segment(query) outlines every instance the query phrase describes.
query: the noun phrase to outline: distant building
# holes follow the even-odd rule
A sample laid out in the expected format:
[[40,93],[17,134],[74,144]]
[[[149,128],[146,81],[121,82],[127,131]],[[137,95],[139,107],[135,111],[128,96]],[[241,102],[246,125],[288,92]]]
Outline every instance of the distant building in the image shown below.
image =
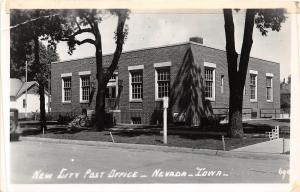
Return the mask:
[[[40,102],[38,90],[39,84],[35,81],[23,82],[22,80],[14,78],[10,78],[10,108],[13,108],[18,109],[19,114],[19,118],[24,118],[26,112],[28,118],[32,117],[35,113],[39,113],[40,111]],[[49,95],[46,91],[45,94],[45,109],[47,113],[48,111]],[[26,99],[26,89],[27,91],[27,102]]]
[[[114,114],[117,123],[140,124],[150,124],[161,122],[162,98],[167,95],[170,99],[169,118],[172,122],[180,119],[192,124],[197,125],[202,118],[213,114],[227,114],[229,105],[229,87],[227,66],[226,51],[204,46],[203,38],[191,38],[189,42],[122,52],[118,67],[108,84],[106,92],[106,109]],[[94,109],[97,90],[95,57],[79,59],[52,63],[51,79],[52,91],[52,111],[58,113],[79,113],[84,109]],[[243,113],[245,118],[255,118],[259,117],[261,109],[280,109],[280,72],[279,63],[264,60],[250,57],[244,94]],[[109,66],[112,59],[112,54],[103,56],[103,63],[105,67]]]
[[280,101],[281,109],[282,109],[286,112],[290,112],[290,108],[291,88],[291,78],[289,75],[288,80],[286,83],[285,80],[280,85]]

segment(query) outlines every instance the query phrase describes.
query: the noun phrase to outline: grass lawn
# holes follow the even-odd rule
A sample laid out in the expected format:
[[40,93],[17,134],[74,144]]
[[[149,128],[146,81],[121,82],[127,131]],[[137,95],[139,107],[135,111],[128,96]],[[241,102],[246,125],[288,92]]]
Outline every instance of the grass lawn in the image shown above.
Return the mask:
[[[223,150],[221,136],[209,135],[180,134],[168,134],[168,146],[172,146],[194,148],[210,149],[219,150]],[[89,130],[73,131],[73,132],[62,130],[50,130],[52,131],[47,131],[45,135],[43,136],[40,134],[33,136],[41,137],[61,139],[81,140],[96,141],[101,141],[112,142],[112,140],[109,132],[107,131],[98,132]],[[165,145],[161,142],[163,141],[162,135],[158,132],[154,133],[155,132],[136,133],[132,131],[127,132],[112,132],[113,138],[116,143],[127,143],[140,144],[161,145]],[[253,138],[237,139],[233,139],[225,138],[226,150],[229,150],[261,142],[268,140],[265,138]]]
[[[221,137],[225,128],[221,126],[219,132],[214,132],[212,135],[202,131],[198,128],[181,128],[186,131],[179,133],[180,128],[170,128],[168,134],[168,142],[167,146],[172,146],[205,149],[223,150],[223,147]],[[286,129],[289,129],[289,122],[282,122],[275,120],[253,120],[244,122],[244,130],[246,137],[243,139],[237,139],[225,138],[226,151],[257,143],[267,141],[268,139],[264,137],[264,133],[271,130],[274,126],[278,124]],[[64,128],[55,127],[50,129],[43,135],[34,129],[23,132],[23,136],[33,136],[49,138],[66,139],[77,140],[100,141],[112,142],[112,140],[109,131],[96,132],[92,130],[84,129],[68,131]],[[112,130],[111,132],[116,143],[147,144],[152,145],[163,145],[163,138],[161,132],[160,134],[161,128],[153,128],[141,129],[143,128],[129,129],[128,126],[124,129]]]

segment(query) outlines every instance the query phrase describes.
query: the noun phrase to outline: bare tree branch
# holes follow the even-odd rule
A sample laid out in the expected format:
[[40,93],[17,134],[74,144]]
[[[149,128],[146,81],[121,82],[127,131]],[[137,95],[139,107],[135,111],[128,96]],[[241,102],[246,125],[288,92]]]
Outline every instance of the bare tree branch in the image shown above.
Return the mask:
[[75,42],[77,45],[81,45],[87,43],[89,43],[95,45],[95,41],[91,39],[85,39],[81,41],[77,40],[75,40]]
[[73,40],[75,44],[80,45],[85,43],[89,43],[95,45],[95,41],[92,39],[85,39],[81,41],[75,39],[65,38],[61,38],[60,41],[68,41]]
[[[239,66],[239,73],[240,77],[246,77],[246,75],[248,67],[249,60],[251,48],[252,48],[253,41],[252,36],[253,36],[254,20],[256,12],[256,10],[252,9],[247,9],[246,13],[245,22],[244,32],[243,41],[241,52],[241,56]],[[241,83],[243,83],[245,82],[245,78],[243,78],[242,80],[241,78]]]
[[94,26],[95,27],[92,22],[86,15],[82,14],[82,16],[89,24],[92,30],[94,30]]
[[75,37],[77,35],[84,33],[92,33],[92,29],[90,28],[84,28],[86,29],[81,29],[75,32],[71,35],[68,37]]
[[121,12],[118,16],[118,23],[116,33],[116,48],[113,57],[113,61],[112,59],[111,64],[108,69],[107,74],[105,74],[105,80],[108,81],[111,76],[116,69],[118,64],[119,59],[121,55],[126,35],[124,30],[125,22],[127,17],[126,16],[127,13],[125,12]]
[[79,24],[75,18],[75,22],[79,30],[82,30]]

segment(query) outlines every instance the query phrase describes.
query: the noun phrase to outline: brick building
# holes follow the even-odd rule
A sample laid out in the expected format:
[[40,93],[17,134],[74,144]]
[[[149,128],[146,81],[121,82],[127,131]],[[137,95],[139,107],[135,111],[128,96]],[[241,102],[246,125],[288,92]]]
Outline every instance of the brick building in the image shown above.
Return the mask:
[[[161,122],[162,98],[167,95],[170,99],[168,118],[174,121],[185,121],[196,125],[201,118],[213,114],[226,114],[229,106],[229,90],[226,55],[226,51],[204,46],[201,38],[191,38],[189,42],[123,52],[119,62],[119,66],[110,80],[106,92],[106,109],[113,113],[117,123],[146,124]],[[52,63],[51,83],[52,87],[52,111],[61,114],[68,112],[79,113],[84,109],[94,109],[97,89],[95,57],[79,59]],[[259,117],[261,109],[267,109],[271,110],[280,108],[280,73],[279,64],[261,59],[250,57],[248,72],[244,92],[243,112],[246,119]],[[113,56],[106,54],[103,58],[104,66],[108,66]]]

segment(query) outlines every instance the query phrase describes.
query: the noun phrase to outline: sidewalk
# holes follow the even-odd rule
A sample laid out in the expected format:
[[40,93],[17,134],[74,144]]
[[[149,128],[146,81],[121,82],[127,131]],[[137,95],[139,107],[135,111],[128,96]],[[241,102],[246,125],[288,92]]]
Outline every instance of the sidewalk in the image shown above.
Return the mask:
[[288,139],[278,138],[280,139],[277,139],[260,143],[243,147],[236,149],[235,149],[231,151],[242,152],[247,152],[266,153],[274,153],[278,154],[291,151],[290,150],[290,140]]

